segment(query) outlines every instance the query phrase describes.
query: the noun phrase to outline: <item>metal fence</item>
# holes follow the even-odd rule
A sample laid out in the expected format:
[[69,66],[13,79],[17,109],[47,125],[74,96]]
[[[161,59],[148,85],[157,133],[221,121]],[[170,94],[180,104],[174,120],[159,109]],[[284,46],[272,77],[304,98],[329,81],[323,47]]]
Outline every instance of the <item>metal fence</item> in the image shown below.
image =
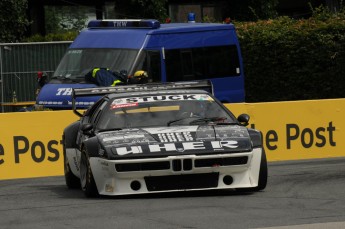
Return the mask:
[[63,42],[52,42],[18,43],[4,43],[0,44],[0,77],[1,89],[0,87],[1,95],[1,112],[10,111],[4,104],[13,102],[14,93],[15,93],[17,102],[35,101],[36,97],[35,92],[37,88],[37,72],[41,71],[46,72],[51,74],[55,69],[66,51],[66,50],[71,43],[70,41],[65,41]]

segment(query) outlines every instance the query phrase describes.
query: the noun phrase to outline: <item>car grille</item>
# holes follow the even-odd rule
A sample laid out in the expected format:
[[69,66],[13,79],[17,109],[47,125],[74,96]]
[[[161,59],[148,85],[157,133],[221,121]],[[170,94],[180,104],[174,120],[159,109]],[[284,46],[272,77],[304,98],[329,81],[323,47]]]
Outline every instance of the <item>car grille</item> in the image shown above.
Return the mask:
[[117,164],[115,165],[116,171],[120,172],[124,172],[143,171],[162,170],[166,170],[170,169],[170,161],[160,161],[158,162],[145,162],[135,163]]
[[223,166],[240,165],[247,164],[248,160],[248,157],[246,156],[242,156],[240,157],[236,157],[220,158],[202,159],[197,159],[194,161],[194,165],[196,168],[203,167],[219,167]]
[[218,183],[219,173],[202,173],[200,174],[186,174],[180,175],[158,176],[150,176],[144,177],[145,181],[148,191],[159,191],[176,190],[193,189],[210,188],[217,187]]
[[188,158],[176,159],[163,161],[151,162],[122,163],[115,164],[116,172],[127,172],[146,171],[167,170],[171,170],[176,172],[183,171],[190,171],[194,168],[202,168],[221,167],[247,164],[248,160],[248,156],[241,156],[237,157],[226,157],[204,158],[198,158],[194,159]]

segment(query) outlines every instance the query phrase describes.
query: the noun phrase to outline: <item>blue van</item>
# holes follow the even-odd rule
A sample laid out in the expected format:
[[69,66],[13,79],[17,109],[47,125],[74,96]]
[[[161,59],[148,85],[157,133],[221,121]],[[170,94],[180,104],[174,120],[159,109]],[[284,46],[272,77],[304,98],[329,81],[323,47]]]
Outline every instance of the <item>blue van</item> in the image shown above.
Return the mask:
[[[37,104],[53,109],[70,109],[72,104],[71,99],[72,88],[83,88],[96,87],[96,85],[87,81],[84,76],[94,68],[106,68],[116,72],[125,72],[130,76],[139,70],[148,72],[149,82],[167,82],[201,80],[210,79],[213,84],[215,95],[221,102],[244,102],[245,98],[243,64],[237,35],[233,24],[209,23],[172,23],[162,24],[155,20],[93,20],[88,23],[88,27],[81,32],[68,49],[50,80],[41,90],[37,98]],[[85,98],[78,100],[76,105],[80,108],[86,108],[95,102],[96,98]]]

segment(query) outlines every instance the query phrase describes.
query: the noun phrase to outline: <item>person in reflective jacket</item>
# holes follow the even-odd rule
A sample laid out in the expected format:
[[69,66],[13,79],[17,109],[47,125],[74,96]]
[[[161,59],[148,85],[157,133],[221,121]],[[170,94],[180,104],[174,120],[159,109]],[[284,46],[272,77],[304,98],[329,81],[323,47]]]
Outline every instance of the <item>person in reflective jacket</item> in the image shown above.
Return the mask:
[[99,86],[114,86],[118,85],[125,84],[127,83],[126,74],[122,73],[114,72],[110,70],[107,68],[94,68],[94,69],[86,74],[85,77],[86,80],[95,84]]
[[114,72],[110,70],[107,68],[94,68],[94,69],[85,75],[85,79],[88,81],[93,83],[99,86],[114,86],[126,84],[140,84],[147,83],[148,81],[148,76],[146,71],[141,71],[143,70],[136,71],[134,75],[132,76],[127,76],[127,72],[126,71]]
[[143,84],[148,83],[148,76],[147,72],[142,70],[139,70],[135,72],[133,76],[129,76],[128,79],[128,83],[131,84]]

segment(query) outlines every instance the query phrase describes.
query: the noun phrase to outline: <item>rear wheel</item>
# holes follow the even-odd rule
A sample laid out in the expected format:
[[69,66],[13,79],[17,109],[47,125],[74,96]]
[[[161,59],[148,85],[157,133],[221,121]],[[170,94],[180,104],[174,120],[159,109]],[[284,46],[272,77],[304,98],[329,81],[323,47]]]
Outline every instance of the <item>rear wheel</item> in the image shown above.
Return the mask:
[[237,190],[241,192],[253,192],[260,191],[265,189],[267,184],[268,175],[267,160],[264,148],[262,148],[262,152],[260,165],[259,178],[258,185],[257,187],[249,188],[240,188],[235,190]]
[[84,149],[81,155],[80,168],[80,181],[81,187],[86,197],[95,197],[99,195],[95,182],[91,169],[89,161],[89,156],[88,158],[86,151],[85,153]]

